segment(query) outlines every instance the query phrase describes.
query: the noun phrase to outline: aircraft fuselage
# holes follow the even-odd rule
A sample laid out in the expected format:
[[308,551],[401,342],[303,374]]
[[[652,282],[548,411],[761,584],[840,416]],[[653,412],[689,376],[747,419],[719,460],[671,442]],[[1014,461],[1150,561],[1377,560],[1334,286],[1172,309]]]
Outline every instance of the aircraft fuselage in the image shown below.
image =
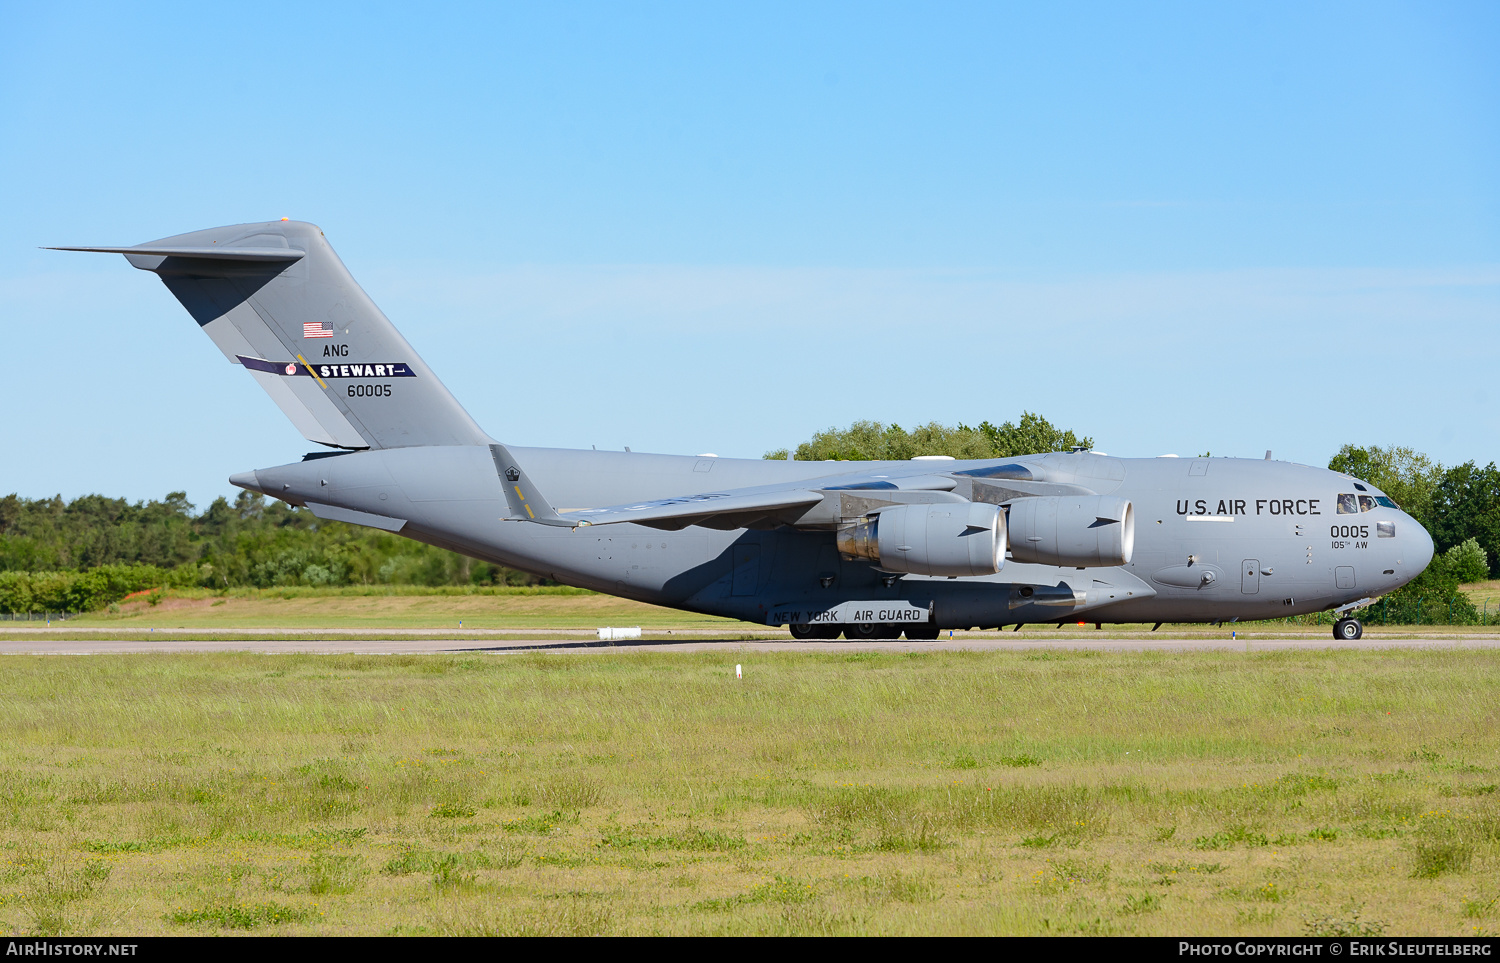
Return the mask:
[[[964,578],[894,576],[869,560],[840,556],[833,531],[798,529],[782,525],[723,531],[693,525],[673,532],[634,524],[550,528],[513,519],[488,447],[438,446],[335,454],[233,477],[235,483],[346,521],[380,525],[412,538],[569,584],[654,603],[766,624],[827,611],[849,601],[925,609],[938,628],[970,628],[1075,620],[1122,622],[1250,620],[1324,611],[1392,591],[1420,573],[1432,556],[1432,540],[1418,523],[1365,484],[1335,472],[1285,462],[1224,458],[1117,458],[1086,452],[1025,456],[1004,461],[1025,466],[1040,478],[1130,500],[1135,512],[1135,549],[1125,565],[1082,568],[1006,562],[998,574]],[[512,448],[538,486],[565,515],[572,508],[781,484],[848,471],[887,472],[897,482],[916,473],[978,471],[1000,462],[851,463],[751,460],[613,452]]]

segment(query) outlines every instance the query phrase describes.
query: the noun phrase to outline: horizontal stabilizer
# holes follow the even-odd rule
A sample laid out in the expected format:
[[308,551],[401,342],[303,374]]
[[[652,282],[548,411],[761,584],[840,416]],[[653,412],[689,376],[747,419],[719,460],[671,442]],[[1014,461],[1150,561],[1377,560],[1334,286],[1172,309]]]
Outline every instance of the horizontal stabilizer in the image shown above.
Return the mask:
[[294,261],[306,256],[304,251],[289,248],[209,246],[158,246],[144,245],[121,247],[81,246],[43,248],[50,250],[137,255],[251,261]]
[[316,502],[308,501],[305,505],[316,517],[375,528],[391,532],[398,532],[406,525],[406,520],[332,506]]

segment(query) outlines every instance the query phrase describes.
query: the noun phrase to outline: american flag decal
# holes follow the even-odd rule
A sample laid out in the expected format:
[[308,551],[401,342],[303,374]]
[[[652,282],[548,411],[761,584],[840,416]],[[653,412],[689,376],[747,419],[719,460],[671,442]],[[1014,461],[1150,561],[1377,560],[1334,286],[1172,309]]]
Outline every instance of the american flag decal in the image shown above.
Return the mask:
[[334,337],[334,332],[331,327],[325,328],[323,322],[305,322],[302,326],[304,339],[313,338],[330,338]]

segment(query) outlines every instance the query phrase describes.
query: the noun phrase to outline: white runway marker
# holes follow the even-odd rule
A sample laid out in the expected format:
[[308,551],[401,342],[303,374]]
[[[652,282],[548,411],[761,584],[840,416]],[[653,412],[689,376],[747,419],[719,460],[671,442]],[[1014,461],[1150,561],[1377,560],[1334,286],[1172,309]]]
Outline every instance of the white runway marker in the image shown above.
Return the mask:
[[742,668],[740,664],[736,664],[735,671],[736,679],[742,679]]

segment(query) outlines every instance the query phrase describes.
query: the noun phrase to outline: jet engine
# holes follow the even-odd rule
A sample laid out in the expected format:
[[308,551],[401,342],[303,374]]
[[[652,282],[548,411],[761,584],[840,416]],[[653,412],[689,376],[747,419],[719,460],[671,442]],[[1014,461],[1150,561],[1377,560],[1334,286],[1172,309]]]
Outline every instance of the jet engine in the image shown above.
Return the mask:
[[1067,496],[1026,497],[1011,502],[1008,519],[1011,558],[1018,562],[1085,568],[1127,565],[1133,555],[1134,513],[1129,500],[1110,496]]
[[847,557],[872,559],[884,571],[931,576],[983,576],[997,573],[1003,565],[1007,541],[1005,517],[997,505],[971,502],[905,505],[885,508],[837,531],[838,550]]

